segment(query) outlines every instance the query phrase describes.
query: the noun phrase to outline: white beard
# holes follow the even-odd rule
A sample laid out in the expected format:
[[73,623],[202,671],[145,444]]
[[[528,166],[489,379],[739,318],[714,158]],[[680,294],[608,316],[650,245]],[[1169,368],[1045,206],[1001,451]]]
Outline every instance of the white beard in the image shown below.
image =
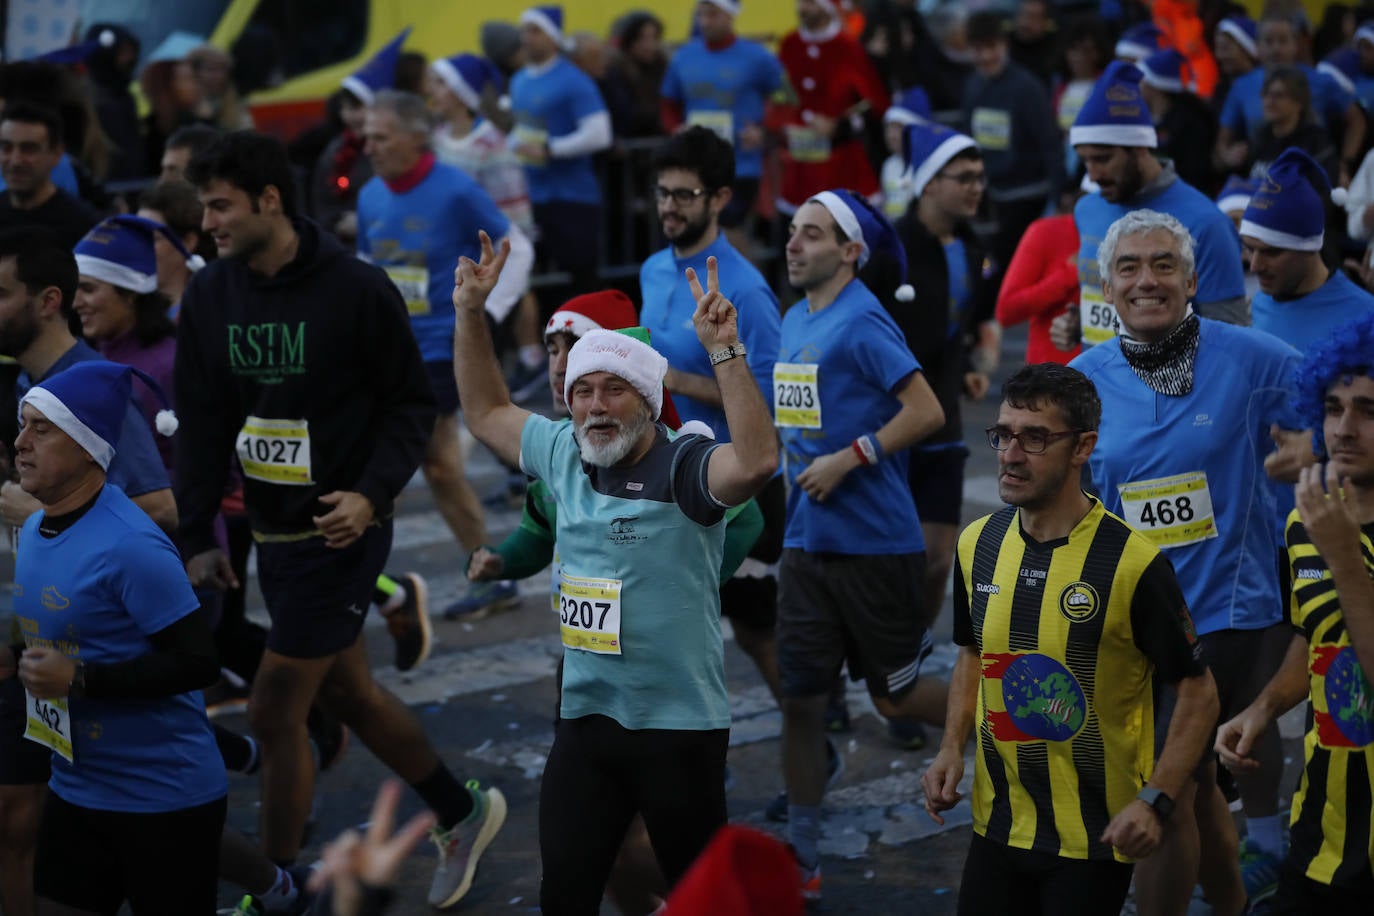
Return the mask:
[[616,431],[616,436],[604,444],[594,444],[587,438],[587,428],[594,423],[590,417],[579,426],[574,426],[582,460],[587,463],[598,467],[609,468],[618,464],[626,458],[652,422],[647,412],[639,414],[636,420],[629,425],[616,419],[603,417],[596,420],[595,425],[602,428],[613,426]]

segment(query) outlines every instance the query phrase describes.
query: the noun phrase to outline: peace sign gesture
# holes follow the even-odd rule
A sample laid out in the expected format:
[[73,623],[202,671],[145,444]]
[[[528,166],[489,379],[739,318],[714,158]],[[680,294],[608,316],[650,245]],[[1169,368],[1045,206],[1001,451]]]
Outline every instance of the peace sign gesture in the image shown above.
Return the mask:
[[509,239],[503,239],[500,252],[496,252],[488,234],[482,229],[479,233],[481,245],[481,259],[477,264],[465,256],[460,257],[454,276],[455,285],[452,298],[455,309],[459,311],[483,311],[488,297],[496,285],[510,251]]
[[707,285],[704,291],[694,269],[689,267],[686,271],[686,277],[697,304],[693,317],[693,321],[699,340],[708,352],[713,352],[738,342],[737,313],[732,303],[719,292],[718,267],[717,259],[713,256],[707,258]]

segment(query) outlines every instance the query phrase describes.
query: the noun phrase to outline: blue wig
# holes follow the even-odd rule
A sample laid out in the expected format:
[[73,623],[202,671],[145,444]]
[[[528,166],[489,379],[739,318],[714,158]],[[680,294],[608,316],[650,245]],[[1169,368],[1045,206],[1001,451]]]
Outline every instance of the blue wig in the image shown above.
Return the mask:
[[1340,378],[1364,374],[1374,379],[1374,312],[1367,313],[1337,328],[1331,335],[1312,346],[1295,372],[1293,406],[1303,421],[1313,430],[1314,452],[1319,455],[1326,455],[1322,430],[1325,412],[1325,399],[1330,388]]

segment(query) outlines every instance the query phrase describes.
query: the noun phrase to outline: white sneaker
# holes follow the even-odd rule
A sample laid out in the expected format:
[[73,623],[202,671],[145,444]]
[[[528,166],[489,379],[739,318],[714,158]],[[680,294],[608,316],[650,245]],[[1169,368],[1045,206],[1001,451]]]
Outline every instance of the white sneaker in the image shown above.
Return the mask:
[[477,797],[478,810],[467,819],[445,832],[435,828],[431,830],[431,839],[438,849],[439,859],[428,899],[430,905],[439,908],[452,906],[462,899],[470,889],[480,857],[503,825],[507,814],[507,806],[503,794],[496,788],[480,789],[476,781],[471,779],[466,785]]

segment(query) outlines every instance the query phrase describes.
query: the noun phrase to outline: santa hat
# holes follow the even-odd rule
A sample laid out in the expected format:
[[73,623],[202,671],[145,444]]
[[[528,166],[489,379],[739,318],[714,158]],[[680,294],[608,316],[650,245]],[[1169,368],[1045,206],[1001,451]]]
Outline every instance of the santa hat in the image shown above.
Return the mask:
[[1354,36],[1355,42],[1366,41],[1374,45],[1374,20],[1368,20],[1359,24]]
[[157,290],[158,282],[154,238],[160,233],[178,251],[193,272],[206,265],[204,260],[188,251],[176,234],[163,224],[137,216],[120,215],[107,218],[93,228],[78,242],[73,251],[80,273],[137,293],[149,293]]
[[1172,48],[1166,48],[1150,55],[1137,65],[1142,73],[1142,82],[1164,92],[1179,93],[1192,90],[1192,80],[1187,60],[1180,52]]
[[905,177],[909,183],[914,196],[919,197],[931,179],[955,157],[966,150],[977,149],[976,143],[969,137],[937,123],[925,121],[907,126],[903,132],[902,153],[906,164]]
[[580,295],[568,300],[553,313],[544,330],[545,339],[556,333],[567,333],[579,339],[591,330],[604,329],[616,330],[635,326],[638,320],[633,302],[624,292],[609,289]]
[[401,49],[411,30],[410,26],[406,28],[374,54],[372,58],[357,71],[342,80],[342,88],[352,93],[365,105],[371,105],[377,92],[392,88],[395,82],[395,74],[401,53]]
[[[30,58],[32,62],[47,63],[60,66],[84,64],[98,49],[108,46],[97,40],[90,40],[48,51]],[[110,45],[115,41],[113,33],[108,32]]]
[[499,88],[504,85],[504,76],[492,62],[483,57],[469,53],[435,60],[430,66],[433,71],[458,98],[471,110],[478,110],[481,106],[481,98],[487,87],[493,85]]
[[1316,70],[1329,76],[1346,94],[1354,94],[1356,90],[1356,81],[1361,75],[1359,51],[1352,47],[1335,50],[1317,65]]
[[740,0],[702,0],[717,7],[731,16],[736,17],[740,14],[741,8]]
[[1216,202],[1218,209],[1224,213],[1230,213],[1238,210],[1244,211],[1248,205],[1258,186],[1258,182],[1232,175],[1225,184],[1217,198]]
[[[106,471],[115,454],[120,434],[129,408],[132,388],[131,376],[137,374],[165,406],[168,402],[165,394],[155,380],[141,371],[126,365],[100,360],[92,360],[78,363],[50,377],[29,390],[20,401],[20,410],[28,403],[70,437]],[[162,409],[156,416],[157,431],[166,437],[177,430],[177,418],[170,409]]]
[[1344,203],[1346,196],[1343,188],[1333,191],[1325,171],[1312,157],[1302,150],[1290,147],[1273,160],[1245,210],[1239,231],[1240,235],[1253,237],[1266,245],[1282,249],[1313,252],[1322,250],[1324,238],[1325,210],[1324,197],[1329,194],[1336,206]]
[[[861,243],[861,251],[857,267],[862,268],[874,252],[891,256],[899,266],[901,278],[908,276],[905,251],[895,229],[885,215],[864,198],[845,190],[831,190],[812,196],[808,202],[818,203],[828,211],[848,240]],[[915,299],[914,288],[904,282],[896,291],[895,296],[899,301],[908,302]],[[908,132],[921,126],[908,127]]]
[[1159,28],[1151,23],[1141,23],[1125,30],[1116,44],[1114,51],[1116,57],[1134,60],[1140,60],[1148,57],[1165,46],[1163,34]]
[[530,8],[524,11],[519,18],[520,25],[533,25],[543,31],[559,45],[564,43],[563,31],[564,27],[564,17],[562,7],[557,5],[544,5]]
[[1248,56],[1258,61],[1257,30],[1257,23],[1248,16],[1237,14],[1224,17],[1219,21],[1216,30],[1219,34],[1225,34],[1236,42]]
[[902,93],[886,111],[883,119],[885,123],[896,123],[907,125],[930,122],[932,110],[927,92],[919,87],[914,87]]
[[1098,79],[1075,119],[1070,131],[1070,144],[1074,146],[1082,144],[1155,148],[1158,144],[1157,134],[1150,113],[1141,96],[1140,85],[1144,73],[1135,65],[1122,61],[1112,61]]
[[731,824],[720,828],[707,846],[673,889],[660,912],[666,916],[686,916],[707,913],[717,916],[802,916],[803,904],[796,860],[786,847],[775,838],[751,828]]
[[663,408],[663,384],[668,366],[667,360],[648,343],[648,330],[640,327],[619,330],[591,329],[578,339],[569,352],[564,388],[564,400],[570,400],[571,390],[577,380],[593,372],[604,371],[625,380],[643,396],[650,409],[652,419],[658,420]]

